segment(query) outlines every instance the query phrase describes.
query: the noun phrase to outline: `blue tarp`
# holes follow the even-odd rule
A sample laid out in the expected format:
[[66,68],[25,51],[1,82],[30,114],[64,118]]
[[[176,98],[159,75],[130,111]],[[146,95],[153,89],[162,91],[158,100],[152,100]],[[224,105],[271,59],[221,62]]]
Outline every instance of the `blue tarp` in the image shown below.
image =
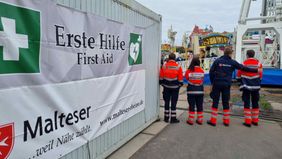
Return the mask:
[[282,86],[282,69],[264,69],[263,71],[263,75],[262,84],[265,85],[278,85]]
[[[263,74],[262,85],[277,85],[282,86],[282,69],[274,69],[268,68],[270,69],[265,69],[263,70]],[[206,73],[204,79],[204,84],[208,85],[210,84],[209,75],[210,74]],[[187,80],[185,79],[184,78],[184,83],[187,84]],[[235,76],[234,74],[234,78],[235,80]]]

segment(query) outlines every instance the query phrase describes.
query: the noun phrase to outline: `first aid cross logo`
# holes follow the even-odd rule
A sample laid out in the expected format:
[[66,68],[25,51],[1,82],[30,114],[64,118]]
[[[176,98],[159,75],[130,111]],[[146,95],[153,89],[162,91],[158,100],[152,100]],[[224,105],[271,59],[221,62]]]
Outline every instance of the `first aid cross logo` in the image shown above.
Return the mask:
[[39,73],[40,71],[39,61],[40,55],[40,12],[29,9],[8,4],[0,2],[0,74],[30,73]]

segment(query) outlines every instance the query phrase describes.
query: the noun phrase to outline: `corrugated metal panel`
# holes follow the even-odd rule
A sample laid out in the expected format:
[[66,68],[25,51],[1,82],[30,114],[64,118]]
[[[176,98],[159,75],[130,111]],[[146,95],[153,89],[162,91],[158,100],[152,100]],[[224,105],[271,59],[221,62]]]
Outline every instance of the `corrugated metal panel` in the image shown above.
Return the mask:
[[137,114],[128,120],[122,123],[85,145],[65,156],[62,156],[62,159],[89,159],[104,158],[129,140],[153,122],[158,117],[159,111],[159,92],[158,77],[160,53],[161,31],[161,17],[155,13],[141,5],[137,2],[133,0],[57,0],[57,3],[66,6],[87,12],[93,13],[114,20],[145,28],[145,45],[143,53],[144,55],[144,62],[146,66],[146,105],[145,110]]

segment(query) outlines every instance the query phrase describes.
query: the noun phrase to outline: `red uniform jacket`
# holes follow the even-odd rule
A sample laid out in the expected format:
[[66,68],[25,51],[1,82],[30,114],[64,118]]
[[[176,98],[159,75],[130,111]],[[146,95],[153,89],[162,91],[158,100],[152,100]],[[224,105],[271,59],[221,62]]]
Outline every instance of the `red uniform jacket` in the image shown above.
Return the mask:
[[168,62],[163,65],[160,71],[160,84],[165,87],[168,88],[174,89],[178,88],[183,85],[183,78],[182,69],[180,65],[176,63],[177,62],[173,60],[169,60]]
[[249,68],[253,68],[258,69],[258,73],[254,73],[246,72],[239,70],[237,74],[237,78],[241,80],[241,83],[240,90],[248,90],[252,91],[259,90],[260,88],[261,81],[262,77],[262,65],[257,59],[253,58],[248,58],[248,59],[244,61],[243,65],[249,67]]
[[188,82],[187,93],[188,94],[204,94],[203,84],[204,80],[204,71],[201,67],[197,66],[196,65],[193,71],[188,69],[185,74],[185,76]]

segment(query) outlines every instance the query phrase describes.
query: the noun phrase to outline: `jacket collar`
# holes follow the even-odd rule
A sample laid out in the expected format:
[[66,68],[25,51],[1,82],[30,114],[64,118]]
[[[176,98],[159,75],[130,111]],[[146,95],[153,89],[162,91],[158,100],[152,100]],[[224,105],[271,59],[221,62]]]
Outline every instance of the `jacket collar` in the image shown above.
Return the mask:
[[222,58],[229,59],[231,59],[231,57],[227,55],[223,55]]

